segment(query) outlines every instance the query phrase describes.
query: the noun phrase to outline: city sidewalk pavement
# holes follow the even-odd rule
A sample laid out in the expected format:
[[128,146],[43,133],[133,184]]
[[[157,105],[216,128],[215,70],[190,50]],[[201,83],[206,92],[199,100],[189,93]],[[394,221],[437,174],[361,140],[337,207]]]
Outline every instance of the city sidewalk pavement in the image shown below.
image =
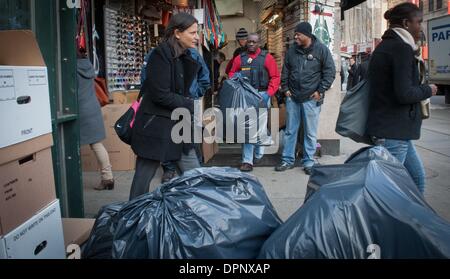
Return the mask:
[[[431,118],[423,122],[422,134],[421,139],[416,142],[416,146],[424,162],[426,170],[426,187],[425,198],[436,211],[440,215],[450,222],[450,106],[444,104],[443,97],[439,96],[432,99]],[[258,178],[282,220],[286,220],[303,204],[309,176],[305,175],[301,168],[297,167],[285,172],[275,172],[273,167],[255,167],[252,174]],[[92,188],[99,183],[100,178],[97,172],[83,172],[84,193],[85,213],[86,217],[95,217],[101,207],[116,201],[127,201],[134,171],[126,171],[124,172],[114,172],[116,184],[114,191],[96,191]],[[318,163],[325,165],[342,163],[353,153],[365,145],[355,143],[348,139],[343,138],[341,142],[341,156],[323,156],[317,159]],[[159,184],[163,170],[159,169],[150,187],[150,191],[154,190]]]

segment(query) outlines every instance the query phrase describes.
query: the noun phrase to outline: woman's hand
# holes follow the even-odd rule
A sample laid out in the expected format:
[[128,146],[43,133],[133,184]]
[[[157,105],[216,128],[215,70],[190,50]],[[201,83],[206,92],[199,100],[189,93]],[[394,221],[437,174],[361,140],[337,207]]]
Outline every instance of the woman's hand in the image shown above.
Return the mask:
[[434,84],[429,84],[430,87],[432,91],[432,96],[435,96],[437,93],[438,89],[436,85]]

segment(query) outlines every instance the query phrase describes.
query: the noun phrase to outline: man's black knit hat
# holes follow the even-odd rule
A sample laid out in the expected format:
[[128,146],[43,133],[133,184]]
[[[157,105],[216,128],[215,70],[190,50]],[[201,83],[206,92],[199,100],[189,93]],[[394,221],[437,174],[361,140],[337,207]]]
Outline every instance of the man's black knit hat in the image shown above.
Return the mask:
[[240,28],[236,34],[236,40],[246,40],[248,37],[248,33],[246,29],[244,28]]
[[295,31],[296,33],[300,33],[311,38],[312,36],[312,27],[310,23],[306,22],[301,22],[296,26]]

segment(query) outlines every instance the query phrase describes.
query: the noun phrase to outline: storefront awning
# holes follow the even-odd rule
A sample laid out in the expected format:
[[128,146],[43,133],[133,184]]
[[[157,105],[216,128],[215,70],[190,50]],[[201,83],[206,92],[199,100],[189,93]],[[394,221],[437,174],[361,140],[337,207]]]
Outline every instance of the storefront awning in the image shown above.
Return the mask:
[[344,11],[345,11],[354,7],[366,1],[367,0],[342,0],[341,3],[341,20],[344,20]]

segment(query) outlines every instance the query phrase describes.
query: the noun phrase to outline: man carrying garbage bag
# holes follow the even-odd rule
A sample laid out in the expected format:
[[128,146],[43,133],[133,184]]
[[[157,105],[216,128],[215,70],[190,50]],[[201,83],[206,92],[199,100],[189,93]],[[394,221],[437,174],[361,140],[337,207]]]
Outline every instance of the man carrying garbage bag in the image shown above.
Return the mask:
[[[228,76],[231,78],[238,72],[249,80],[250,84],[256,89],[263,99],[264,103],[267,104],[267,108],[270,108],[270,97],[274,95],[278,90],[280,83],[280,74],[275,60],[272,55],[263,50],[260,49],[260,39],[258,34],[253,33],[248,36],[247,45],[247,50],[234,58],[232,66]],[[241,171],[248,172],[252,171],[254,163],[258,163],[262,158],[264,154],[264,147],[261,145],[249,143],[244,143],[243,147],[242,164],[240,168]]]

